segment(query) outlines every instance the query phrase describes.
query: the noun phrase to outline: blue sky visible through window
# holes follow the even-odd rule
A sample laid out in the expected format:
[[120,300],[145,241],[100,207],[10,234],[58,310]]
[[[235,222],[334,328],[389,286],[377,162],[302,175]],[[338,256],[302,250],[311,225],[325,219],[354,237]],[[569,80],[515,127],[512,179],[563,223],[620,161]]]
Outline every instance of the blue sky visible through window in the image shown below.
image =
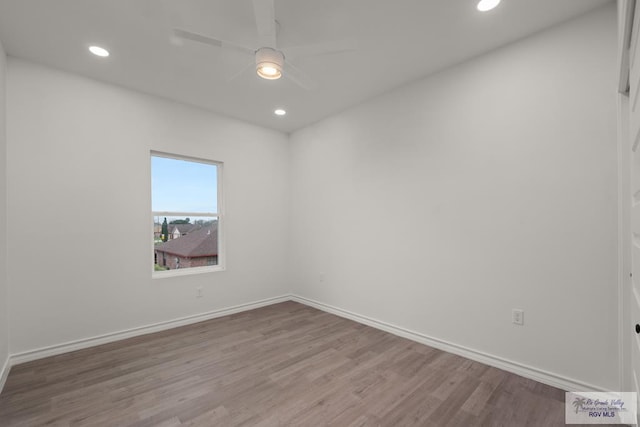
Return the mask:
[[152,156],[152,211],[192,212],[196,213],[217,212],[217,169],[216,165],[178,159]]

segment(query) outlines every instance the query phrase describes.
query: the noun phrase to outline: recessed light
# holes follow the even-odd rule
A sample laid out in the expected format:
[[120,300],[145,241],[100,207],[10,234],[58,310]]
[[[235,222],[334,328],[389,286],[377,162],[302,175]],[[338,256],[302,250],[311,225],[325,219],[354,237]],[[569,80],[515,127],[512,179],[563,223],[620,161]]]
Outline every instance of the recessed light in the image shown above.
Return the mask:
[[109,51],[101,47],[97,46],[90,46],[89,49],[90,52],[97,56],[102,57],[108,57],[109,55]]
[[477,9],[480,11],[485,12],[491,10],[497,6],[499,4],[501,0],[480,0],[477,5]]
[[286,111],[283,109],[276,109],[275,111],[274,109],[274,114],[278,116],[282,116],[286,115]]

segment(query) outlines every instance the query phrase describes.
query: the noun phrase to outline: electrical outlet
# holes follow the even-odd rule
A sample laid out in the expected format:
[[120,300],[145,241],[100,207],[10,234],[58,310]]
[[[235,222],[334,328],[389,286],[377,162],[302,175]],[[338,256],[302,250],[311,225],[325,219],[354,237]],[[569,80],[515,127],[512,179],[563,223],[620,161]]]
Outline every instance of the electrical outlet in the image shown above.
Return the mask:
[[524,323],[524,311],[521,309],[513,309],[512,312],[512,321],[514,324],[521,325],[521,327]]
[[198,298],[202,298],[203,296],[203,289],[202,287],[198,287],[196,290],[196,297]]
[[320,272],[319,275],[319,281],[320,283],[324,282],[325,278],[325,274],[324,272]]

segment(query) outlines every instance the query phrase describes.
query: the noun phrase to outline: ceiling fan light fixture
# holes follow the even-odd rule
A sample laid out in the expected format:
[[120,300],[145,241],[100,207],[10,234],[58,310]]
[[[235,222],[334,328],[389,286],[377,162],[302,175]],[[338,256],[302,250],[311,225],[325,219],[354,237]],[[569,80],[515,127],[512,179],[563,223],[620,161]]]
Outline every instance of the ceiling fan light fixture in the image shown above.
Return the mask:
[[277,65],[278,64],[264,63],[258,66],[257,70],[257,74],[261,77],[267,79],[277,79],[281,77],[281,71]]
[[256,71],[257,75],[264,79],[271,80],[279,79],[282,75],[282,71],[284,62],[284,57],[283,53],[271,48],[260,48],[256,53]]

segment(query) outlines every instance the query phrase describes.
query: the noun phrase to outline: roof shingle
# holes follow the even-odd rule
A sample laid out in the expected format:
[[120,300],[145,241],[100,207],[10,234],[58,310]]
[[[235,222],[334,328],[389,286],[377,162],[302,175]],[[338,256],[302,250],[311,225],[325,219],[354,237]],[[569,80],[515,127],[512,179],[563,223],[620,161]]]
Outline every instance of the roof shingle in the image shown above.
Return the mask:
[[209,256],[216,256],[218,253],[218,232],[217,223],[209,226],[198,229],[192,230],[187,234],[179,238],[155,245],[155,250],[158,251],[189,258]]

